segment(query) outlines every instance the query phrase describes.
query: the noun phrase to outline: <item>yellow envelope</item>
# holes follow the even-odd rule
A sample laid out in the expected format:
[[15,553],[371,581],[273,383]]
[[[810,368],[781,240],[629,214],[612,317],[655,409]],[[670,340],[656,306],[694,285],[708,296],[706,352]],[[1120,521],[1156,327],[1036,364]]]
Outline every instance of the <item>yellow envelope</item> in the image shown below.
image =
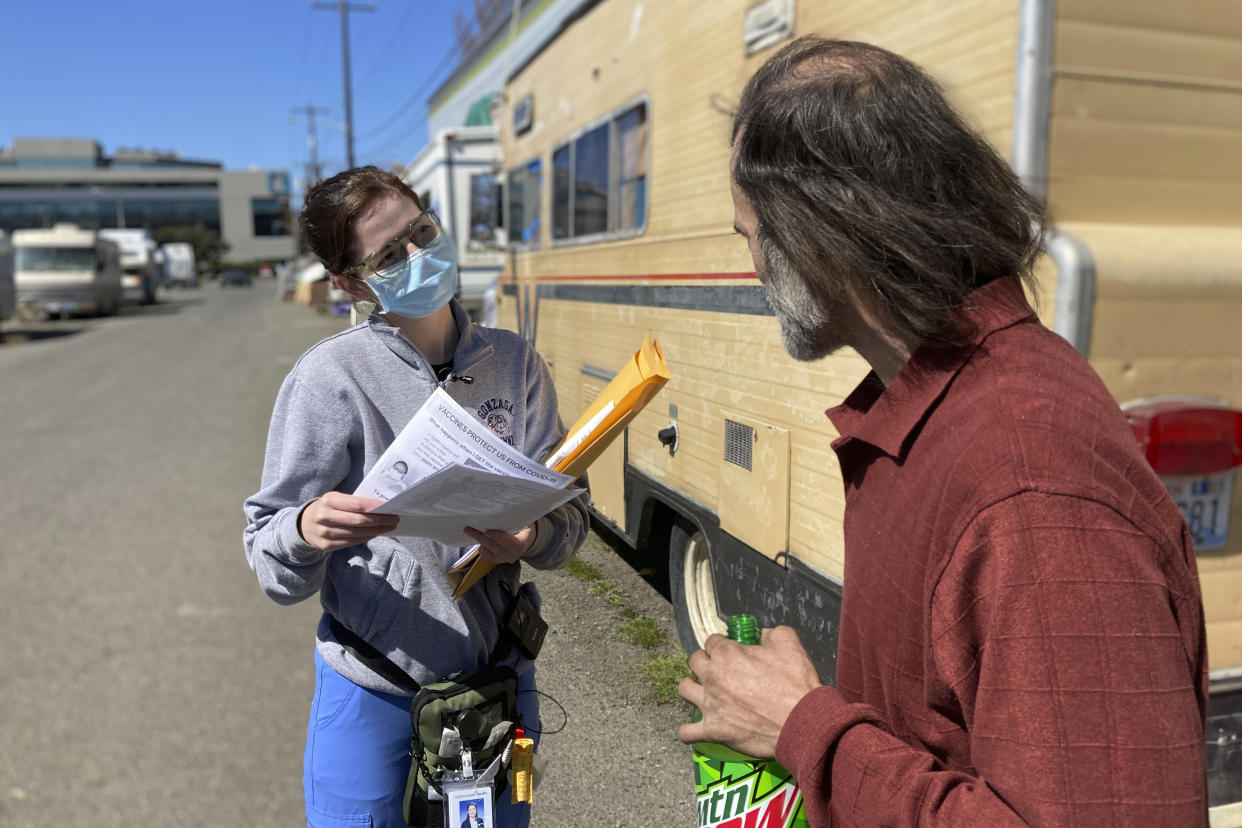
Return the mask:
[[[553,470],[578,478],[655,395],[671,377],[657,341],[649,331],[637,352],[620,370],[569,430],[566,437],[550,455],[544,464]],[[468,554],[450,570],[450,576],[465,571],[452,593],[457,599],[495,567],[492,562],[478,556],[477,550]]]

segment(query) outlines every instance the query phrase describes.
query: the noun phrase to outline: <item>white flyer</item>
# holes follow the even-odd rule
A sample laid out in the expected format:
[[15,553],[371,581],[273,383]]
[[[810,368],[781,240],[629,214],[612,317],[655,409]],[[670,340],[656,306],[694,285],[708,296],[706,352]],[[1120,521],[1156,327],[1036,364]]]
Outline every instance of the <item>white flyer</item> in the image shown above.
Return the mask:
[[449,396],[439,387],[398,435],[353,493],[387,501],[371,511],[401,515],[401,522],[392,534],[416,535],[455,545],[470,545],[474,541],[460,530],[464,527],[516,531],[582,492],[583,488],[565,489],[575,478],[552,471],[503,441]]
[[396,495],[373,511],[401,515],[401,520],[393,534],[413,535],[430,538],[450,545],[465,546],[476,542],[461,530],[467,526],[483,531],[497,529],[514,533],[581,493],[583,489],[553,487],[533,479],[500,474],[466,465],[450,465],[422,479],[417,485]]

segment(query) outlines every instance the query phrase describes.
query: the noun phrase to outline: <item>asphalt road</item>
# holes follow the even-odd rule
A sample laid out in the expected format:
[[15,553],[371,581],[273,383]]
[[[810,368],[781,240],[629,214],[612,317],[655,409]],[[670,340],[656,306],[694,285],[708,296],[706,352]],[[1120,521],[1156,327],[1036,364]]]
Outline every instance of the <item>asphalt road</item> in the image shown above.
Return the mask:
[[[280,608],[261,593],[241,551],[241,500],[257,487],[268,418],[281,379],[306,346],[344,327],[344,321],[276,300],[269,281],[247,289],[216,286],[169,294],[157,307],[128,309],[115,319],[4,323],[0,359],[0,509],[0,726],[0,827],[54,826],[303,826],[300,779],[305,720],[313,684],[312,653],[316,603]],[[541,752],[549,762],[544,784],[536,792],[536,826],[674,826],[695,824],[689,749],[674,740],[684,707],[648,703],[634,669],[642,651],[615,639],[615,612],[580,581],[562,573],[536,573],[552,627],[539,666],[541,685],[569,714],[563,731],[546,736]],[[669,605],[607,547],[594,538],[580,554],[621,588],[631,605],[673,631]],[[560,710],[544,701],[545,728],[555,728]]]

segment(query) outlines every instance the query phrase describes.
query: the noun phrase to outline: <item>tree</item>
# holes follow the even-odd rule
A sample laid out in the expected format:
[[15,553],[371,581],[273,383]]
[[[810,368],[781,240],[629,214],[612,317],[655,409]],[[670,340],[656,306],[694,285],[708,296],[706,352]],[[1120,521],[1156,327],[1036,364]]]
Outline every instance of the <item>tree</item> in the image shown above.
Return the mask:
[[472,17],[459,9],[454,12],[454,28],[459,48],[464,54],[468,54],[493,32],[502,20],[507,19],[513,8],[514,0],[472,0],[473,13]]

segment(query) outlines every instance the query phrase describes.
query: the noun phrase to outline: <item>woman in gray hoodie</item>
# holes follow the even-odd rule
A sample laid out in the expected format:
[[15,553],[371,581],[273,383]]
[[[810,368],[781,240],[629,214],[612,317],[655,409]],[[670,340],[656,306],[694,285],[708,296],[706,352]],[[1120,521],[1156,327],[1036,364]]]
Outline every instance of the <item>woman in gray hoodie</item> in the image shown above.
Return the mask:
[[[282,384],[271,421],[260,490],[246,500],[245,552],[263,590],[278,603],[291,604],[317,595],[325,612],[318,626],[315,656],[317,676],[304,761],[304,785],[308,825],[355,825],[365,816],[376,826],[404,826],[401,802],[410,763],[410,691],[369,668],[334,628],[355,635],[420,685],[486,665],[499,648],[499,619],[519,587],[520,561],[545,569],[563,566],[584,538],[588,523],[585,493],[517,532],[466,530],[480,545],[481,554],[499,565],[457,601],[445,572],[464,550],[424,538],[390,535],[398,519],[368,512],[381,502],[350,494],[427,398],[440,386],[508,443],[532,458],[543,459],[565,435],[550,374],[534,348],[515,333],[473,325],[453,296],[457,285],[455,254],[436,217],[400,178],[372,166],[345,171],[312,187],[300,218],[302,233],[338,288],[378,307],[366,322],[317,343],[300,358]],[[539,728],[533,664],[510,649],[504,660],[519,672],[519,707],[529,728]],[[527,825],[529,806],[510,806],[505,795],[496,810],[497,827]]]

